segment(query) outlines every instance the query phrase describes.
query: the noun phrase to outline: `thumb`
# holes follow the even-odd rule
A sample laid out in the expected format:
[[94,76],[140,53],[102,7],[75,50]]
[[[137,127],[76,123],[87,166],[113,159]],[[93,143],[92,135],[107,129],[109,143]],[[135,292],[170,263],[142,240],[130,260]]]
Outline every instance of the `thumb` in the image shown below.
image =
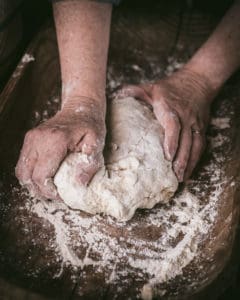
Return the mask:
[[100,138],[102,137],[98,137],[93,133],[89,133],[84,136],[84,137],[80,143],[79,142],[78,148],[77,150],[82,153],[82,158],[80,162],[78,163],[77,168],[76,180],[81,184],[86,186],[90,181],[98,170],[104,165],[104,161],[102,151],[103,151],[104,143],[103,139]]
[[151,85],[125,85],[114,94],[114,97],[118,99],[124,98],[127,97],[132,97],[146,102],[150,104],[152,104],[151,91]]
[[92,156],[88,156],[85,154],[86,155],[86,159],[85,159],[77,165],[77,175],[76,173],[77,178],[76,178],[79,183],[85,186],[88,184],[99,169],[101,167],[104,165],[104,161],[102,153],[94,157]]

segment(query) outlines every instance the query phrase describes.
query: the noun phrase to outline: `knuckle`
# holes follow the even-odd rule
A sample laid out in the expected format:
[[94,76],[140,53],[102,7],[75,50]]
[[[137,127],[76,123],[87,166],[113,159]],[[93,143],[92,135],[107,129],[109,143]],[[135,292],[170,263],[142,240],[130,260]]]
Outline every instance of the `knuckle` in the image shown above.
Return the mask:
[[42,175],[39,173],[33,173],[32,178],[33,182],[34,182],[38,185],[42,185],[44,183],[44,179]]
[[205,131],[206,126],[207,122],[204,123],[202,120],[198,120],[197,124],[200,131]]
[[26,133],[25,137],[24,141],[25,139],[25,142],[29,142],[28,141],[33,139],[35,136],[36,129],[32,129],[30,130]]
[[22,179],[22,175],[21,168],[20,169],[19,164],[17,164],[17,166],[15,168],[15,173],[16,177],[20,180]]
[[98,138],[98,134],[93,130],[90,130],[88,134],[87,135],[88,139],[90,143],[94,144]]
[[174,109],[171,113],[172,118],[177,122],[179,122],[179,115],[178,114]]
[[53,127],[52,127],[45,129],[45,135],[48,140],[53,142],[53,143],[57,142],[58,143],[66,143],[68,139],[69,134],[66,131],[66,130]]
[[186,168],[188,160],[186,156],[184,157],[183,158],[178,160],[177,162],[177,166],[179,170],[184,170]]
[[63,142],[66,143],[68,139],[68,135],[65,131],[61,130],[57,130],[59,131],[53,132],[51,133],[54,134],[57,140],[58,138],[58,140]]
[[171,112],[171,117],[174,123],[174,126],[179,129],[180,129],[181,125],[178,115],[174,112]]
[[171,109],[167,109],[169,110],[166,110],[166,114],[168,118],[174,120],[175,121],[176,119],[176,123],[179,119],[178,114],[175,110]]

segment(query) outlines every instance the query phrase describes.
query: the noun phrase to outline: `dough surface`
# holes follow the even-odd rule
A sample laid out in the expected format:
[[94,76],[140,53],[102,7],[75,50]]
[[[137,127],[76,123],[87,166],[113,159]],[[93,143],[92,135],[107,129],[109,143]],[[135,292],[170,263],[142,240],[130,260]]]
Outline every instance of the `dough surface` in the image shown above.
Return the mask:
[[178,181],[173,171],[171,162],[165,160],[161,143],[162,130],[158,122],[149,108],[135,99],[129,97],[124,99],[112,101],[110,105],[110,119],[107,127],[110,134],[109,140],[106,144],[105,154],[105,166],[101,167],[87,187],[80,185],[76,178],[78,163],[89,159],[85,154],[77,153],[70,154],[63,162],[54,178],[54,182],[57,187],[60,196],[68,206],[74,209],[79,209],[92,214],[101,213],[110,215],[121,221],[126,221],[132,218],[137,208],[151,208],[159,202],[166,202],[174,193],[178,186]]

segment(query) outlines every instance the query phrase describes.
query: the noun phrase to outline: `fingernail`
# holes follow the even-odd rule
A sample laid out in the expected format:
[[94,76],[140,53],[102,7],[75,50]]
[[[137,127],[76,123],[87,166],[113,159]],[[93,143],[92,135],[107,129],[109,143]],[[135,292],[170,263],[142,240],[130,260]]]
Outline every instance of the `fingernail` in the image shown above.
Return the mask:
[[182,182],[183,181],[184,173],[184,169],[180,168],[179,169],[179,164],[176,160],[173,164],[173,168],[179,182]]
[[165,151],[165,156],[168,161],[172,161],[172,159],[171,154],[167,151]]
[[82,185],[87,186],[88,183],[90,179],[89,175],[85,173],[81,173],[83,174],[79,174],[79,179]]
[[170,152],[168,146],[165,145],[164,149],[165,157],[168,161],[172,161],[172,157]]
[[183,182],[184,175],[184,171],[185,170],[182,169],[178,170],[177,175],[179,182]]

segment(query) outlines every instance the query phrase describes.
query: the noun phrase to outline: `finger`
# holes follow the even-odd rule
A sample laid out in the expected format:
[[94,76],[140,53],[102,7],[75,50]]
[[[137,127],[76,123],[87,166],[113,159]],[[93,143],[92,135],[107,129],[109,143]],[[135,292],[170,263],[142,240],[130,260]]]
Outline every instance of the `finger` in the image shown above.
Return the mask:
[[[57,171],[62,161],[63,161],[67,154],[67,149],[64,147],[55,150],[55,152],[45,151],[47,152],[42,153],[37,162],[36,163],[33,173],[32,177],[32,181],[36,184],[39,190],[41,195],[49,199],[56,200],[60,200],[60,198],[58,194],[57,189],[53,182],[53,178]],[[53,146],[51,151],[55,148]]]
[[127,85],[123,87],[120,90],[114,94],[115,98],[119,99],[128,97],[132,97],[140,100],[145,101],[150,104],[152,104],[152,100],[150,92],[150,87],[144,86],[145,87],[132,85]]
[[173,168],[180,183],[183,181],[184,175],[189,159],[191,150],[192,142],[192,133],[190,128],[183,128],[181,133],[180,136],[179,145],[175,159],[173,164]]
[[32,175],[35,164],[37,160],[37,152],[33,150],[31,151],[30,149],[30,152],[27,146],[26,148],[24,143],[18,162],[16,166],[15,171],[16,176],[22,185],[31,185],[32,183]]
[[95,174],[98,170],[104,163],[102,152],[104,144],[103,142],[98,140],[94,135],[90,134],[89,134],[84,137],[84,138],[82,142],[82,153],[86,154],[87,156],[87,160],[83,161],[82,162],[78,164],[77,181],[81,184],[85,185],[86,186],[91,180]]
[[93,161],[88,164],[84,163],[80,163],[78,164],[77,181],[81,184],[86,186],[91,180],[98,170],[100,166],[99,162],[95,160],[91,160]]
[[37,186],[32,182],[30,183],[28,183],[23,185],[28,191],[31,197],[39,199],[41,199],[40,192]]
[[37,152],[32,149],[33,144],[32,139],[32,135],[33,131],[30,131],[25,135],[24,142],[20,155],[19,159],[16,166],[15,171],[16,176],[21,184],[22,185],[29,191],[31,197],[35,197],[40,198],[40,192],[37,186],[32,180],[32,176],[35,165],[38,157]]
[[167,114],[166,114],[165,118],[162,119],[161,122],[164,129],[164,141],[163,145],[165,156],[167,160],[172,161],[176,153],[178,146],[179,139],[179,135],[181,130],[181,126],[178,118],[176,114],[175,114],[171,112]]
[[25,150],[23,147],[23,151],[22,151],[16,167],[15,170],[16,177],[19,179],[20,184],[26,188],[27,188],[31,197],[35,197],[39,198],[40,194],[38,187],[32,182],[32,175],[35,164],[37,160],[37,154],[35,151],[31,151],[30,153],[25,155]]
[[190,177],[200,158],[204,150],[205,146],[205,135],[200,134],[198,133],[194,133],[193,131],[193,142],[190,156],[187,167],[186,172],[185,170],[184,180],[186,180]]
[[97,157],[98,153],[102,152],[102,151],[104,147],[104,140],[97,137],[95,133],[88,133],[83,137],[76,150],[76,151],[81,152],[89,156]]

